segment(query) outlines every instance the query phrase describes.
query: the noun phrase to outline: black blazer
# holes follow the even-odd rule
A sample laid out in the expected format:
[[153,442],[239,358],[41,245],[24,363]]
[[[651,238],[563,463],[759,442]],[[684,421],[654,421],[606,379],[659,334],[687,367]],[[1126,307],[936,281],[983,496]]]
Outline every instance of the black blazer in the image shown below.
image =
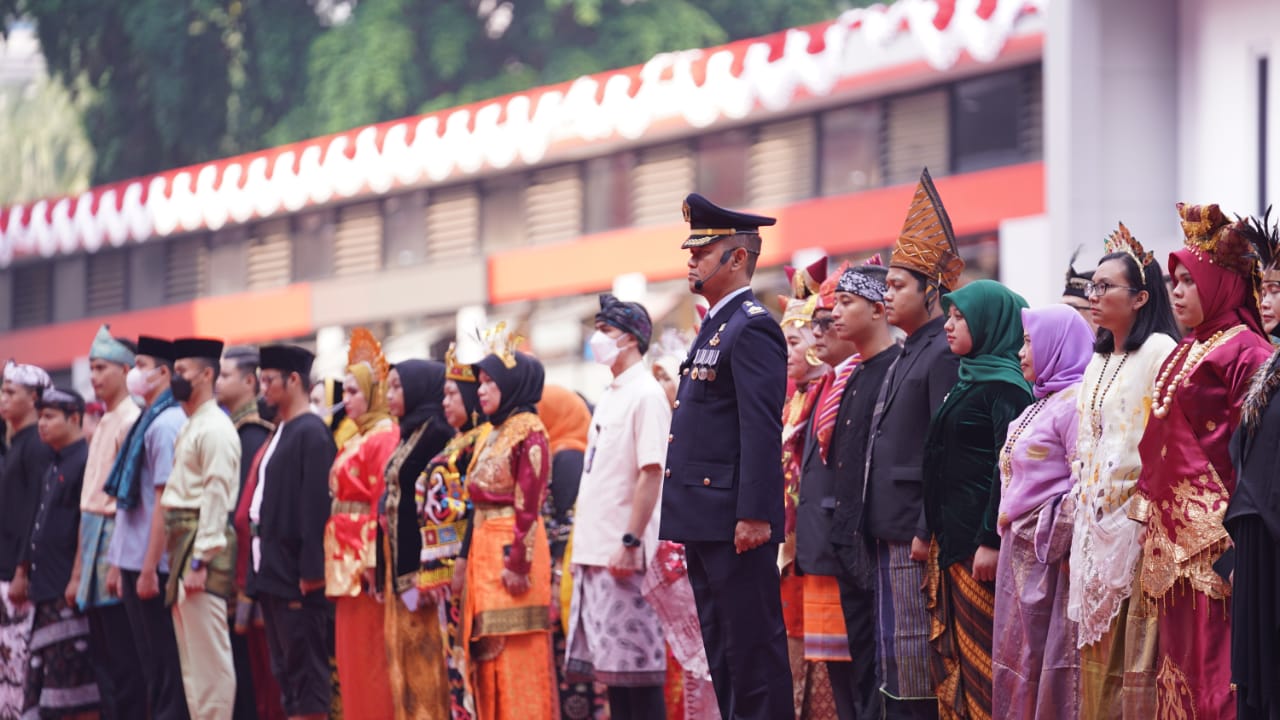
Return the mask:
[[805,433],[796,517],[796,560],[802,573],[833,576],[841,573],[841,568],[829,542],[830,530],[836,506],[836,489],[847,469],[840,468],[841,477],[837,477],[837,448],[841,439],[850,435],[847,416],[847,404],[842,396],[832,437],[828,457],[831,464],[823,461],[819,450],[815,422],[818,409],[816,403]]
[[257,535],[260,539],[261,565],[256,572],[252,565],[252,551],[247,576],[248,591],[251,595],[263,593],[286,599],[300,599],[299,580],[320,580],[324,578],[324,534],[330,508],[328,478],[336,453],[333,436],[322,420],[312,413],[303,413],[275,430],[281,435],[267,465]]
[[913,537],[929,538],[929,530],[924,515],[923,480],[922,469],[925,437],[932,417],[958,379],[959,358],[950,352],[942,329],[946,319],[939,317],[932,320],[907,339],[894,369],[888,377],[884,408],[873,417],[869,443],[871,462],[866,478],[867,488],[866,508],[867,530],[872,538],[901,543],[910,542]]
[[749,290],[730,301],[713,316],[708,317],[681,368],[681,377],[672,419],[662,499],[660,538],[681,542],[711,541],[732,542],[738,519],[768,520],[772,527],[772,542],[781,542],[784,530],[781,434],[786,381],[786,349],[781,328]]

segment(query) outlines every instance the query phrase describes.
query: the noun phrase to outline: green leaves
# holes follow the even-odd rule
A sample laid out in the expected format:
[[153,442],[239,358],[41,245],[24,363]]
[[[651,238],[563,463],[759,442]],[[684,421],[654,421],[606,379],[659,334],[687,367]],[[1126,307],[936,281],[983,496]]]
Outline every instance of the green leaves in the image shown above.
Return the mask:
[[845,0],[383,0],[359,0],[347,22],[327,27],[316,14],[314,0],[0,0],[0,12],[34,19],[50,71],[64,83],[80,77],[93,92],[84,95],[83,126],[97,153],[93,182],[107,182],[479,100],[618,67],[643,63],[656,53],[709,46],[834,17],[850,3]]

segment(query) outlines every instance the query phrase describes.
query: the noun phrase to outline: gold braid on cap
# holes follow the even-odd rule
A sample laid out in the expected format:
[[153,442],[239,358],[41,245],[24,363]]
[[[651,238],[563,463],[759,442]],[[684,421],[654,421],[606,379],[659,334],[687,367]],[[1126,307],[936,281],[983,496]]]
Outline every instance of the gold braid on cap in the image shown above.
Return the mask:
[[[1117,230],[1112,232],[1107,238],[1104,244],[1104,254],[1125,253],[1143,270],[1155,260],[1152,252],[1145,251],[1140,242],[1135,239],[1125,225],[1121,221]],[[1075,256],[1072,257],[1072,265],[1074,262]],[[1068,280],[1072,277],[1069,271]]]
[[348,355],[348,366],[366,363],[372,368],[375,383],[382,383],[386,381],[390,368],[379,342],[367,328],[357,327],[351,333]]
[[484,332],[480,338],[483,346],[487,349],[488,353],[498,356],[507,369],[513,368],[517,365],[516,352],[519,346],[523,341],[523,337],[516,335],[508,330],[506,322],[502,321],[492,328]]
[[456,354],[456,343],[451,342],[445,354],[444,360],[446,368],[446,378],[451,380],[475,383],[477,380],[473,367],[468,364],[461,364],[457,361]]

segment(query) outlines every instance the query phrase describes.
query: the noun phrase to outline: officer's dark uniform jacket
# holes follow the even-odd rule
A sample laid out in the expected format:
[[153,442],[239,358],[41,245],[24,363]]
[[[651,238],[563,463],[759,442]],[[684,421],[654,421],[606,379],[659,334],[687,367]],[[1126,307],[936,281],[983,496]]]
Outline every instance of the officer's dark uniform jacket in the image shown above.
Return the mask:
[[783,475],[781,465],[781,408],[784,403],[786,355],[784,336],[777,322],[749,290],[734,297],[713,316],[708,317],[681,368],[681,377],[672,419],[663,493],[660,538],[682,542],[709,541],[732,542],[738,519],[768,520],[772,529],[771,542],[781,542],[783,534]]

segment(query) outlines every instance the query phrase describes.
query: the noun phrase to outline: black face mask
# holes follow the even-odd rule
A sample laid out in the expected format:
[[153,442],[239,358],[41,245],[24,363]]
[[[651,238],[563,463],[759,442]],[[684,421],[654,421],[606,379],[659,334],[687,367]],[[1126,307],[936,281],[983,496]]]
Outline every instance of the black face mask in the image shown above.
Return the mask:
[[189,400],[193,392],[193,387],[191,382],[183,376],[175,374],[171,381],[170,388],[174,398],[179,402],[185,402]]

